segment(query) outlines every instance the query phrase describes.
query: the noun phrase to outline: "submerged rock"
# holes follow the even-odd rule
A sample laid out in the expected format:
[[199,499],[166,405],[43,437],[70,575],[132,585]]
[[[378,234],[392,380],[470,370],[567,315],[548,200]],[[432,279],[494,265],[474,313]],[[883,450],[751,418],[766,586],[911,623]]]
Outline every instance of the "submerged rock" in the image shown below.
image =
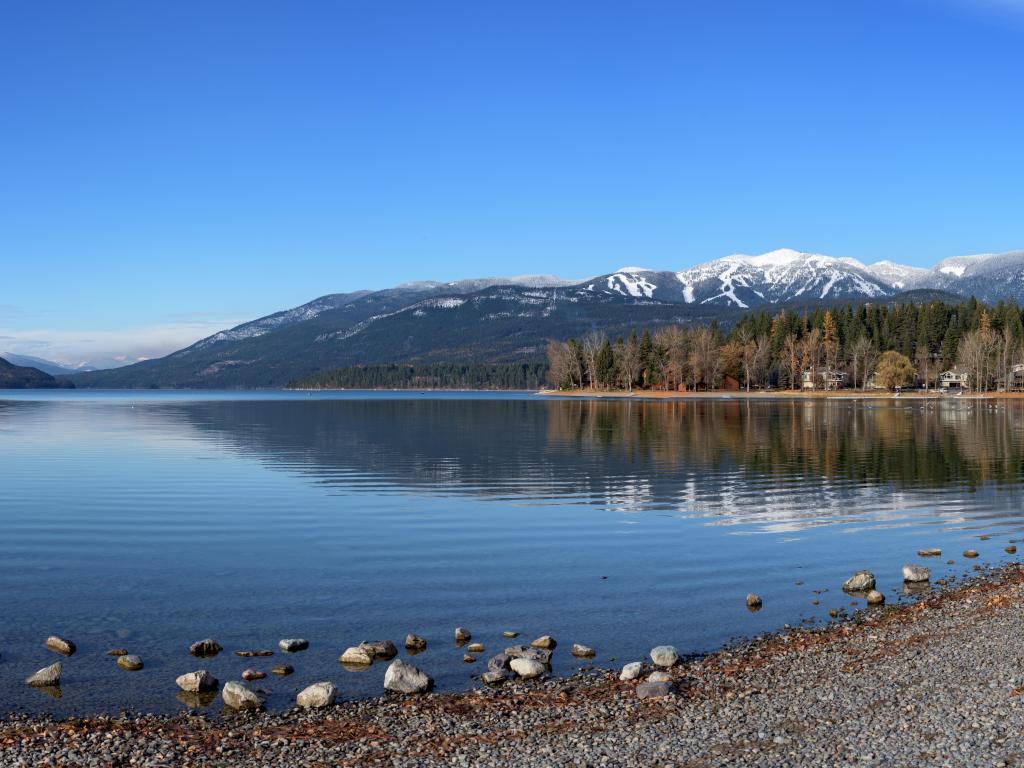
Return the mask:
[[596,656],[596,651],[588,646],[578,643],[574,643],[571,648],[571,653],[574,657],[581,658],[591,658]]
[[876,583],[874,575],[869,571],[863,570],[857,572],[843,583],[843,590],[850,592],[856,592],[867,591],[875,588]]
[[117,666],[128,671],[137,671],[143,669],[143,662],[139,656],[130,654],[118,657],[117,662]]
[[106,656],[116,657],[121,656],[128,655],[129,651],[123,648],[112,648],[106,652]]
[[271,672],[278,676],[287,676],[293,674],[294,669],[291,665],[285,664],[279,664],[272,667]]
[[921,549],[917,551],[918,556],[923,557],[934,557],[941,556],[942,550],[938,548],[930,548],[928,549]]
[[283,639],[279,641],[279,647],[286,652],[293,653],[305,650],[309,648],[309,641],[305,639]]
[[928,581],[930,577],[930,569],[919,565],[909,564],[903,566],[902,573],[904,582],[915,583]]
[[427,646],[426,638],[410,633],[406,637],[404,645],[407,650],[419,652],[426,650]]
[[876,590],[869,590],[866,596],[867,603],[870,605],[881,605],[885,603],[885,596],[880,592]]
[[237,650],[234,652],[236,656],[246,658],[273,656],[274,652],[268,649],[245,649],[243,650]]
[[670,667],[677,663],[679,659],[678,653],[675,647],[668,645],[654,647],[650,653],[653,662],[656,666],[665,667]]
[[415,667],[396,658],[389,666],[385,674],[384,686],[386,690],[409,694],[425,693],[433,687],[433,679]]
[[299,707],[306,708],[320,708],[332,705],[336,701],[337,689],[333,683],[324,681],[311,685],[299,692],[296,698],[296,703]]
[[553,637],[546,635],[538,638],[532,641],[531,647],[548,650],[553,650],[557,644]]
[[223,649],[221,645],[212,639],[208,638],[192,644],[189,650],[190,655],[202,658],[213,657],[220,653]]
[[502,632],[503,637],[508,638],[514,638],[518,637],[519,633],[514,631],[509,631],[507,630]]
[[339,658],[339,661],[344,664],[357,665],[369,665],[373,663],[373,658],[369,651],[361,646],[347,648]]
[[176,683],[181,690],[185,692],[194,693],[206,692],[216,690],[219,681],[206,670],[198,670],[192,672],[186,673],[176,678]]
[[980,555],[976,550],[968,549],[963,552],[963,556],[966,558],[976,558]]
[[62,672],[62,662],[58,662],[39,670],[24,680],[26,684],[36,687],[59,686]]
[[47,649],[66,656],[72,656],[76,652],[76,647],[74,643],[58,636],[51,636],[46,639],[44,644]]
[[472,637],[471,633],[468,629],[461,627],[457,627],[454,633],[455,641],[458,643],[462,643],[469,642]]
[[547,669],[546,665],[538,661],[526,658],[514,658],[510,663],[511,668],[520,678],[529,679],[539,677],[546,673]]
[[670,695],[672,692],[672,686],[670,682],[644,682],[637,685],[636,691],[638,698],[658,698]]
[[1005,548],[1005,552],[1009,554],[1015,554],[1017,551],[1017,547],[1014,545],[1010,545]]
[[258,709],[263,705],[264,701],[263,697],[246,687],[243,683],[232,681],[225,684],[221,693],[225,705],[234,709],[245,710]]
[[253,681],[266,678],[266,673],[261,671],[250,668],[248,668],[242,672],[243,679],[247,681]]
[[482,643],[476,642],[478,643],[470,643],[466,648],[467,653],[481,653],[485,652],[485,647]]
[[623,681],[627,681],[634,680],[640,677],[643,671],[643,662],[634,662],[624,665],[618,678]]
[[380,640],[376,641],[365,641],[361,642],[359,647],[365,650],[372,658],[385,660],[393,658],[398,654],[397,650],[394,644],[389,640]]
[[760,609],[763,603],[761,597],[753,593],[749,593],[746,598],[746,604],[748,608],[755,611]]

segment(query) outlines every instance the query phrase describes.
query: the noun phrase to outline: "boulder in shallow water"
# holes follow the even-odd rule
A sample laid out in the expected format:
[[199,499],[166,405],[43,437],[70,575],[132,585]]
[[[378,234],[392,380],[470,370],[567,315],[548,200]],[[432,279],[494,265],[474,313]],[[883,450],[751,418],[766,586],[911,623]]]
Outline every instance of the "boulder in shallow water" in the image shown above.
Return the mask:
[[176,678],[176,683],[181,690],[190,693],[195,693],[206,692],[215,690],[220,682],[206,670],[198,670],[192,672],[186,673]]
[[913,583],[924,582],[930,580],[930,569],[926,567],[914,564],[903,565],[902,572],[904,582]]
[[258,709],[263,705],[264,701],[263,697],[246,687],[243,683],[232,681],[225,684],[221,693],[225,705],[233,709],[246,710]]
[[324,681],[313,684],[302,690],[296,697],[296,702],[299,707],[306,708],[320,708],[330,706],[335,702],[337,694],[337,688],[333,683]]
[[469,644],[466,648],[467,653],[481,653],[485,652],[485,646],[481,643],[478,642]]
[[653,662],[656,666],[665,667],[670,667],[677,663],[679,659],[678,653],[675,647],[668,645],[654,647],[650,653]]
[[519,645],[510,647],[505,649],[504,653],[511,658],[523,658],[537,661],[543,664],[549,664],[552,656],[552,651],[548,649],[535,648],[524,645]]
[[968,549],[963,552],[963,556],[966,558],[976,558],[980,555],[976,550]]
[[74,643],[58,636],[51,636],[46,639],[44,644],[47,649],[66,656],[72,656],[76,652],[76,647]]
[[222,646],[214,640],[209,638],[193,643],[190,647],[189,652],[191,656],[202,658],[214,657],[223,650]]
[[748,609],[757,610],[761,608],[763,604],[762,598],[756,594],[753,593],[749,593],[746,598],[746,604]]
[[295,639],[283,639],[279,641],[279,647],[286,652],[293,653],[305,650],[309,648],[309,640],[297,638]]
[[539,677],[546,673],[547,669],[546,665],[538,661],[526,658],[514,658],[510,663],[511,669],[520,677],[526,679],[530,679]]
[[885,596],[880,592],[873,589],[866,594],[866,600],[869,605],[881,605],[885,603]]
[[39,670],[25,680],[26,684],[36,687],[59,686],[62,672],[62,662],[58,662]]
[[472,637],[471,633],[468,629],[461,627],[456,627],[454,635],[456,643],[465,643],[470,641]]
[[509,631],[507,630],[502,632],[503,637],[508,638],[514,638],[518,637],[519,633],[515,631]]
[[373,658],[369,651],[360,646],[347,648],[342,654],[339,659],[342,664],[359,665],[369,665],[373,663]]
[[927,549],[921,549],[917,551],[918,556],[923,557],[936,557],[941,556],[942,550],[938,548],[929,548]]
[[386,690],[409,694],[425,693],[433,687],[433,679],[415,667],[396,658],[389,666],[385,674],[384,685]]
[[627,681],[634,680],[640,677],[643,671],[643,662],[634,662],[624,665],[618,678],[623,681]]
[[113,657],[117,657],[126,655],[130,654],[128,650],[123,648],[113,648],[108,650],[105,655]]
[[389,640],[378,640],[376,641],[364,641],[360,643],[360,647],[367,651],[373,659],[381,659],[385,660],[393,658],[398,654],[397,650],[394,644]]
[[858,592],[867,591],[875,588],[876,583],[875,578],[872,572],[866,570],[862,570],[857,572],[843,583],[843,590],[850,592]]
[[571,653],[574,657],[581,658],[591,658],[596,656],[596,651],[588,646],[578,643],[574,643],[571,648]]
[[532,641],[531,647],[548,650],[553,650],[557,644],[554,638],[548,635],[544,635]]
[[512,657],[505,653],[499,653],[489,659],[487,665],[489,671],[498,672],[503,672],[509,670]]
[[294,673],[294,669],[291,665],[287,664],[279,664],[272,667],[271,672],[278,676],[286,676],[290,675]]
[[266,678],[266,673],[261,671],[250,668],[248,668],[242,672],[243,680],[250,681],[260,680]]
[[143,662],[139,656],[130,654],[118,657],[117,662],[117,666],[128,671],[138,671],[144,668]]
[[406,649],[411,651],[420,652],[426,650],[427,646],[427,642],[425,638],[409,632],[404,643]]

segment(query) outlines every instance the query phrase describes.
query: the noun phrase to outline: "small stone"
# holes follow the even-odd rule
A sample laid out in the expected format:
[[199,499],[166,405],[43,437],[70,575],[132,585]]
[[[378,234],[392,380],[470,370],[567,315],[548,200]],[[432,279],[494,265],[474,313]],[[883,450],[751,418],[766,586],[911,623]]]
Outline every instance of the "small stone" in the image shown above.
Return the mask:
[[294,669],[291,665],[287,664],[279,664],[272,667],[271,672],[278,676],[286,676],[290,675],[294,673]]
[[426,639],[415,634],[409,633],[405,640],[405,648],[408,650],[420,652],[427,649],[427,643]]
[[760,609],[763,603],[761,597],[753,593],[747,594],[746,601],[747,607],[750,609]]
[[647,678],[648,682],[671,682],[672,678],[670,674],[661,670],[653,672]]
[[293,653],[305,650],[309,648],[309,641],[305,639],[283,639],[279,641],[279,647],[286,652]]
[[476,642],[478,643],[471,643],[466,647],[466,651],[470,653],[481,653],[485,652],[485,647],[482,643]]
[[538,638],[531,642],[531,647],[549,650],[553,650],[557,644],[553,637],[545,635]]
[[222,646],[218,643],[208,638],[192,644],[189,650],[190,655],[202,658],[215,656],[223,650]]
[[980,555],[976,550],[968,549],[963,552],[963,557],[968,558],[976,558]]
[[870,605],[881,605],[885,603],[885,596],[880,592],[876,590],[869,590],[866,596],[867,603]]
[[330,706],[335,702],[337,694],[337,688],[332,682],[318,682],[302,690],[296,697],[296,702],[299,707],[306,708],[320,708]]
[[574,643],[571,648],[571,653],[574,657],[581,658],[591,658],[596,656],[596,652],[594,649],[582,644]]
[[58,636],[49,636],[45,642],[45,647],[54,652],[67,656],[73,655],[76,651],[76,647],[74,643]]
[[463,662],[466,663],[473,663],[476,661],[476,657],[473,656],[467,653],[468,654],[464,654],[463,658]]
[[951,559],[950,559],[946,561],[946,564],[951,565],[955,564],[955,561]]
[[668,682],[644,682],[637,685],[636,691],[638,698],[658,698],[667,696],[672,693],[672,685]]
[[508,638],[514,638],[518,637],[519,633],[514,631],[506,631],[508,630],[502,632],[503,637]]
[[58,662],[39,670],[25,680],[26,684],[35,687],[59,686],[62,672],[62,662]]
[[433,686],[433,679],[415,667],[404,662],[400,659],[396,659],[389,666],[385,674],[384,686],[386,690],[409,694],[423,693],[429,691]]
[[916,583],[928,581],[930,578],[930,569],[926,567],[912,564],[903,565],[902,572],[904,582]]
[[480,678],[482,682],[488,685],[497,685],[505,682],[508,678],[508,672],[503,670],[489,670],[482,674]]
[[106,652],[106,656],[116,657],[121,656],[128,655],[129,651],[123,648],[112,648]]
[[461,627],[456,627],[454,635],[456,643],[465,643],[470,641],[472,636],[470,631],[468,629]]
[[984,541],[986,541],[990,539],[990,535],[981,535],[980,537],[979,535],[979,540]]
[[197,670],[197,671],[186,673],[176,678],[176,683],[181,690],[190,693],[196,693],[216,690],[219,681],[206,670]]
[[347,648],[340,657],[339,661],[344,664],[359,665],[370,665],[373,661],[373,657],[366,649],[361,646]]
[[246,649],[244,650],[237,650],[234,652],[236,656],[246,658],[273,656],[274,652],[268,649]]
[[675,647],[667,645],[654,647],[650,653],[653,662],[656,666],[665,667],[670,667],[677,663],[679,659],[678,653]]
[[1015,554],[1017,551],[1017,547],[1014,545],[1010,545],[1006,547],[1005,548],[1005,552],[1009,554]]
[[863,570],[857,572],[843,583],[843,587],[844,591],[853,592],[867,591],[875,588],[876,581],[874,575],[869,571]]
[[231,708],[243,710],[258,709],[263,705],[264,700],[260,695],[246,687],[243,683],[231,681],[225,684],[221,693],[225,705]]
[[624,665],[620,673],[619,678],[620,680],[625,681],[635,680],[641,676],[643,669],[643,662],[633,662]]
[[143,663],[140,657],[136,655],[124,655],[117,658],[117,666],[128,671],[137,671],[143,669]]
[[380,640],[376,641],[365,641],[361,642],[359,647],[365,650],[372,658],[385,660],[393,658],[398,654],[397,650],[394,644],[388,640]]
[[546,673],[547,669],[546,665],[534,660],[526,658],[514,658],[510,663],[511,669],[520,677],[526,679],[530,679],[538,677]]
[[917,551],[918,556],[923,557],[934,557],[941,556],[942,550],[938,548],[930,548],[928,549],[921,549]]
[[248,668],[242,672],[242,678],[247,681],[253,681],[266,678],[266,673],[261,671],[250,668]]

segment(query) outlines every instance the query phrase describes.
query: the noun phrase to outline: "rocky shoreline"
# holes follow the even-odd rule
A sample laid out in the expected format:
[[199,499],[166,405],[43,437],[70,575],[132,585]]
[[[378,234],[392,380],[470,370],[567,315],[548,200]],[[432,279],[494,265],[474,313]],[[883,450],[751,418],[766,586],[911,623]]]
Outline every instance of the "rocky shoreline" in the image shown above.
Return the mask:
[[678,662],[671,647],[657,647],[639,669],[588,669],[564,679],[514,677],[498,688],[424,695],[389,693],[382,698],[334,703],[329,691],[310,692],[322,705],[276,712],[225,709],[221,715],[192,711],[170,716],[143,715],[59,720],[15,714],[0,722],[0,766],[419,766],[442,765],[525,766],[620,765],[624,766],[923,765],[1016,765],[1024,763],[1024,668],[1024,569],[1012,563],[957,585],[925,591],[913,604],[869,607],[824,628],[789,628],[695,660]]

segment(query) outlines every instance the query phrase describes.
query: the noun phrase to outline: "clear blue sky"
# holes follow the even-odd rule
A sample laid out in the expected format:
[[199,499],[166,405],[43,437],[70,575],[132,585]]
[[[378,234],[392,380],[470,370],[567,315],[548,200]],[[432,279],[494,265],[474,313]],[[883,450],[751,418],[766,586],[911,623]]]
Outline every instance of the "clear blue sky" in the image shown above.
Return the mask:
[[887,258],[926,265],[946,256],[1024,247],[1024,2],[954,0],[859,0],[855,2],[461,2],[59,2],[11,0],[0,7],[0,265],[0,337],[89,331],[112,334],[194,326],[194,332],[304,302],[318,295],[417,279],[546,272],[579,278],[634,263],[677,269],[733,252],[759,252],[783,246],[863,259]]

